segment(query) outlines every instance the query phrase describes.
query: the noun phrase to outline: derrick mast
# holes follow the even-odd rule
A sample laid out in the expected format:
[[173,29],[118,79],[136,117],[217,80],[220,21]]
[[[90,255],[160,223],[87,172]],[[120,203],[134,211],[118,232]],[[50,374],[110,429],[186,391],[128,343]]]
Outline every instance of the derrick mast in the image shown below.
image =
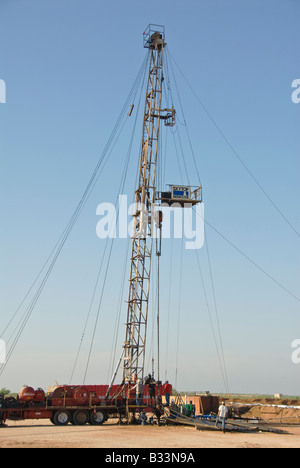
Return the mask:
[[154,223],[152,213],[156,198],[156,183],[157,161],[160,126],[161,120],[164,120],[166,125],[174,124],[175,110],[161,109],[163,77],[163,51],[166,44],[165,39],[164,27],[150,25],[144,34],[144,47],[149,49],[149,67],[146,91],[143,125],[143,133],[140,158],[138,185],[135,196],[134,228],[132,238],[132,246],[126,330],[124,349],[123,374],[123,381],[130,381],[133,375],[140,379],[144,378],[144,368],[150,281]]

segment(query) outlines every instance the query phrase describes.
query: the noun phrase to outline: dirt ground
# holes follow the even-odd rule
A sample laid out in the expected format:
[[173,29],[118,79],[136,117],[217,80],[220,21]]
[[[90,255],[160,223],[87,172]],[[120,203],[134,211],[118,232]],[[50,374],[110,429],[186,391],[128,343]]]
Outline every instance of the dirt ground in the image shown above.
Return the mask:
[[296,427],[281,428],[288,432],[284,434],[256,433],[227,433],[204,431],[197,431],[193,427],[173,426],[136,426],[118,425],[116,420],[110,420],[102,426],[98,427],[90,426],[72,426],[58,427],[53,425],[48,420],[15,422],[8,421],[8,427],[0,429],[0,448],[105,448],[109,449],[128,448],[149,448],[153,449],[166,448],[174,449],[203,448],[300,448],[300,425]]
[[300,409],[296,409],[292,407],[284,407],[267,405],[263,406],[258,405],[250,406],[246,404],[241,404],[232,406],[238,410],[240,415],[244,418],[258,418],[262,420],[267,420],[269,424],[285,423],[289,423],[300,424]]

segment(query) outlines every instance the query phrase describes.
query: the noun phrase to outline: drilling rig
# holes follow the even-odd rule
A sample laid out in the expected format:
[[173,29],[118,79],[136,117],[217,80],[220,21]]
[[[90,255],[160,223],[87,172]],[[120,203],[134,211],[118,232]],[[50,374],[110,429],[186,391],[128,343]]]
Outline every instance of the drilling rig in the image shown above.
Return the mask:
[[[144,374],[151,271],[153,240],[160,239],[156,246],[158,261],[161,254],[162,212],[159,207],[163,204],[171,207],[174,202],[181,208],[190,207],[202,201],[202,188],[198,187],[194,192],[190,187],[170,186],[170,191],[158,193],[156,186],[160,129],[162,122],[169,127],[175,126],[176,109],[162,108],[163,68],[163,57],[165,45],[165,30],[163,26],[149,25],[144,34],[144,46],[149,52],[149,63],[143,121],[142,141],[139,162],[139,174],[135,197],[134,221],[133,226],[125,342],[121,356],[111,381],[110,385],[57,385],[48,389],[47,395],[42,389],[35,390],[27,385],[20,392],[18,399],[13,398],[4,400],[4,396],[0,394],[0,425],[7,420],[42,419],[49,419],[56,425],[65,425],[70,422],[76,425],[92,424],[97,425],[103,424],[110,416],[122,417],[140,411],[152,410],[158,414],[161,410],[161,397],[163,393],[159,379],[159,355],[157,382],[153,375],[146,379]],[[145,383],[144,393],[138,402],[135,396],[137,382]],[[121,384],[113,384],[123,361],[123,378]],[[132,114],[134,106],[132,104],[128,116]]]
[[163,79],[163,55],[165,44],[165,32],[164,27],[149,25],[144,35],[144,47],[149,49],[149,67],[145,103],[143,125],[143,138],[141,149],[138,185],[135,195],[134,232],[132,238],[132,248],[129,287],[128,305],[125,342],[124,346],[123,377],[123,382],[130,382],[134,375],[134,379],[143,380],[144,376],[145,351],[146,341],[152,253],[154,230],[153,208],[156,201],[156,183],[157,163],[160,127],[162,119],[166,125],[171,126],[175,125],[175,109],[161,109]]

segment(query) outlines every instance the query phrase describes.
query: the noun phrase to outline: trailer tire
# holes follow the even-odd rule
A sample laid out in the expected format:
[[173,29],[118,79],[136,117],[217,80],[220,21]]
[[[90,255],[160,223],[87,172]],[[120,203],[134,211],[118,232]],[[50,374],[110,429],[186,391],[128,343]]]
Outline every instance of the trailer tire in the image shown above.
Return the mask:
[[54,424],[58,426],[63,426],[67,425],[70,421],[71,417],[69,412],[65,410],[60,410],[55,412],[53,419]]
[[100,425],[104,424],[107,420],[107,414],[105,410],[97,410],[96,412],[92,411],[90,414],[90,424],[93,425]]
[[85,425],[89,420],[89,414],[87,411],[83,410],[77,410],[73,415],[72,422],[74,425],[81,426]]

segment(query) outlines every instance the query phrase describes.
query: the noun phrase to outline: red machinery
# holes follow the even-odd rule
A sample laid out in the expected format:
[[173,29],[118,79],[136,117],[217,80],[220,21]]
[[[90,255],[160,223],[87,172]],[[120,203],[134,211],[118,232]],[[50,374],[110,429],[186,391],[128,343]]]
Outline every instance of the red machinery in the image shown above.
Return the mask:
[[7,420],[46,419],[50,419],[53,424],[58,425],[67,425],[69,422],[76,425],[83,425],[87,423],[95,425],[101,425],[110,417],[117,417],[121,418],[127,416],[129,411],[134,414],[141,411],[152,411],[165,393],[159,381],[154,383],[155,394],[151,394],[149,385],[145,385],[142,397],[138,404],[136,400],[136,390],[134,384],[114,385],[110,387],[107,385],[87,385],[83,386],[59,385],[50,388],[46,395],[43,389],[39,388],[36,390],[29,386],[25,386],[21,389],[17,398],[12,397],[6,398],[0,396],[0,425]]
[[20,390],[19,395],[19,401],[22,403],[32,402],[35,403],[40,403],[45,401],[45,393],[43,389],[39,388],[35,391],[32,387],[26,386],[25,386]]

